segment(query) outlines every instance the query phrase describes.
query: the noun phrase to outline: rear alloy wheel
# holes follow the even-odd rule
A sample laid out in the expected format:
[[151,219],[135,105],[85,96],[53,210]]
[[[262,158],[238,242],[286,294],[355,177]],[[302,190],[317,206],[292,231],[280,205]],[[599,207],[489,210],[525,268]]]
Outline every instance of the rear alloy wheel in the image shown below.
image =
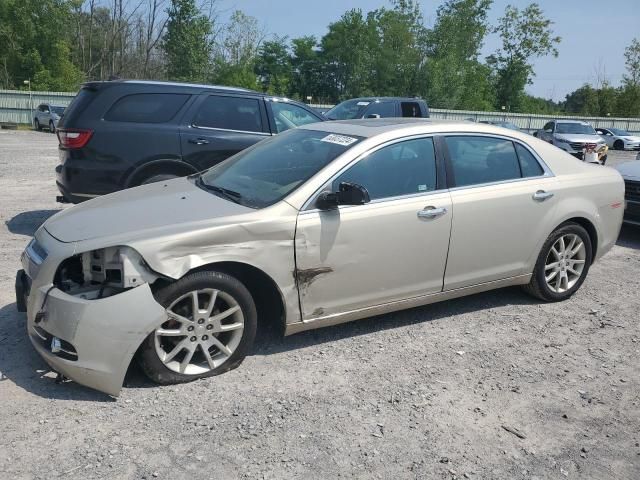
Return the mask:
[[624,142],[621,140],[616,140],[613,146],[615,150],[624,150]]
[[248,352],[255,337],[257,315],[252,297],[245,287],[233,277],[219,272],[196,272],[156,292],[156,298],[166,309],[167,319],[149,335],[143,344],[141,354],[141,362],[144,372],[154,381],[161,384],[181,383],[226,372],[240,364]]
[[50,121],[49,124],[49,129],[50,133],[55,133],[56,130],[54,125],[53,121]]
[[552,233],[545,243],[539,256],[530,283],[524,288],[527,292],[536,297],[546,301],[559,301],[567,299],[577,291],[586,278],[592,259],[592,247],[589,235],[584,228],[579,225],[571,223],[562,226]]
[[34,119],[34,129],[37,131],[41,131],[42,129],[41,125],[40,124],[38,118]]

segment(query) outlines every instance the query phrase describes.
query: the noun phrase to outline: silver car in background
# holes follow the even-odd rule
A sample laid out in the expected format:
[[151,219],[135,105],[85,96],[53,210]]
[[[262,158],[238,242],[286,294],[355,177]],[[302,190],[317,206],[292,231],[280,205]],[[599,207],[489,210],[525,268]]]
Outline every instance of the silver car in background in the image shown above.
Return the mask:
[[618,150],[640,150],[640,136],[634,135],[624,130],[616,128],[596,128],[596,132],[607,144],[611,148]]
[[38,106],[34,113],[33,125],[35,130],[40,131],[44,128],[47,128],[51,133],[55,133],[59,121],[63,114],[66,107],[65,106],[55,105],[47,103],[43,103]]
[[64,209],[46,221],[25,250],[15,284],[18,309],[27,311],[27,330],[34,347],[55,371],[84,385],[117,396],[134,354],[150,379],[161,384],[179,383],[223,373],[239,365],[252,348],[258,323],[278,325],[286,335],[518,284],[540,301],[565,301],[581,287],[592,263],[608,252],[616,241],[622,222],[625,184],[614,169],[584,163],[527,134],[483,124],[412,119],[381,119],[316,123],[287,131],[257,144],[200,174],[125,190]]
[[[584,153],[584,149],[592,145],[596,151],[600,151],[606,144],[604,140],[598,135],[593,127],[589,123],[575,120],[554,120],[545,124],[542,130],[538,131],[536,136],[542,140],[554,145],[579,159],[583,159]],[[606,161],[606,155],[599,160]]]

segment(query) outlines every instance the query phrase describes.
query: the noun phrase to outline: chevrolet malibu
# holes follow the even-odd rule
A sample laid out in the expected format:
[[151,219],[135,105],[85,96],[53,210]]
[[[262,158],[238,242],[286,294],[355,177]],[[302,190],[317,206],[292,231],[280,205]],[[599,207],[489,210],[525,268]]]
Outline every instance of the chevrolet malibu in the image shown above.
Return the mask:
[[482,124],[426,121],[417,119],[377,119],[311,124],[267,139],[200,174],[118,192],[64,210],[46,221],[26,248],[16,280],[17,308],[27,311],[27,331],[36,350],[58,374],[112,395],[118,395],[131,360],[135,357],[152,381],[162,384],[178,383],[223,373],[238,366],[251,349],[259,322],[280,325],[286,335],[507,286],[519,285],[536,298],[548,302],[566,300],[580,288],[592,264],[614,245],[622,222],[625,187],[618,171],[583,163],[551,145],[520,132]]

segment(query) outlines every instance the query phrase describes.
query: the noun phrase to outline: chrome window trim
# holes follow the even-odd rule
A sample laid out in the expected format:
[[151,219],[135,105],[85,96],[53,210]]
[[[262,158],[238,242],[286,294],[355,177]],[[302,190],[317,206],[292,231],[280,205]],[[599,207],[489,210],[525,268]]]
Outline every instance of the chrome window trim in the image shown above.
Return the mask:
[[266,132],[262,132],[248,131],[241,130],[227,129],[215,127],[210,127],[200,126],[195,124],[191,124],[190,127],[196,129],[201,129],[213,131],[220,131],[238,133],[252,134],[256,135],[267,136],[273,136],[274,134]]
[[[434,140],[434,159],[437,154],[436,151],[435,138],[437,134],[432,133],[426,134],[417,134],[386,141],[371,148],[353,159],[346,165],[333,175],[306,200],[301,209],[300,213],[325,211],[315,208],[309,208],[318,195],[331,183],[339,176],[358,162],[373,153],[381,149],[394,144],[417,139],[430,138]],[[372,200],[365,205],[390,201],[413,197],[424,196],[438,192],[443,192],[447,189],[437,189],[431,191],[419,192],[403,195]],[[345,207],[360,207],[363,205],[342,206]],[[436,160],[436,173],[437,171],[437,158]]]

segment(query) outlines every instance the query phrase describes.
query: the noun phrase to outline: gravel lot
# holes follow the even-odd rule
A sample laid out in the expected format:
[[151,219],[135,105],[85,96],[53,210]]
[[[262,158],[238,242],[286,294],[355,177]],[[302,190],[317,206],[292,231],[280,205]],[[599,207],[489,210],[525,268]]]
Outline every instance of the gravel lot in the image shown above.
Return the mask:
[[[39,224],[59,209],[52,173],[57,161],[56,138],[48,133],[0,131],[0,479],[113,478],[124,479],[347,478],[640,479],[640,274],[640,229],[624,227],[616,248],[593,267],[582,289],[569,302],[541,305],[515,287],[285,338],[264,331],[257,347],[240,368],[222,376],[185,385],[160,387],[150,384],[134,366],[118,400],[72,383],[59,385],[32,348],[25,332],[25,315],[16,313],[13,284],[22,249]],[[611,163],[632,159],[635,154],[612,152]],[[522,439],[504,428],[523,433]]]

